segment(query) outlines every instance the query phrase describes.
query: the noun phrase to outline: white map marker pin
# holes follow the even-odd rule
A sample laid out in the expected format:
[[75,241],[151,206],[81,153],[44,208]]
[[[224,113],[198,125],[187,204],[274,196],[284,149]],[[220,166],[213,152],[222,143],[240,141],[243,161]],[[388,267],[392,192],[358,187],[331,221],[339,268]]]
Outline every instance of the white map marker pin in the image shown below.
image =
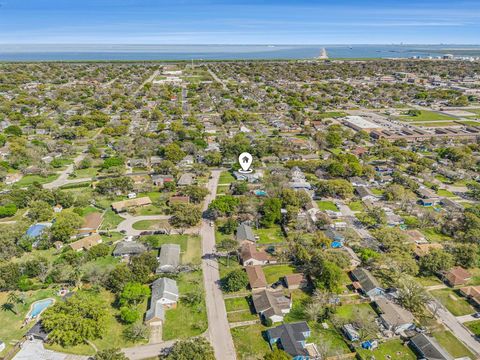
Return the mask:
[[240,173],[251,173],[252,171],[250,168],[251,165],[253,161],[253,158],[251,154],[246,152],[243,153],[239,155],[239,163],[242,169],[243,170],[239,170]]

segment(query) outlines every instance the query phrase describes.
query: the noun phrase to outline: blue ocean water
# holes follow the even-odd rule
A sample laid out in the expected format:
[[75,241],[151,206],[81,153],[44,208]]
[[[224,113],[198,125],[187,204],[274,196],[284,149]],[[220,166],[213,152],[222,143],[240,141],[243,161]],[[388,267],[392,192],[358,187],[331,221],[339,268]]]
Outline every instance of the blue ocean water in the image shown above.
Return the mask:
[[319,56],[322,48],[326,48],[329,58],[407,58],[415,56],[425,57],[430,56],[438,56],[449,53],[459,56],[480,56],[480,45],[340,45],[83,45],[9,45],[0,45],[0,61],[70,61],[81,60],[85,61],[104,60],[120,61],[179,60],[244,60],[251,59],[311,59]]

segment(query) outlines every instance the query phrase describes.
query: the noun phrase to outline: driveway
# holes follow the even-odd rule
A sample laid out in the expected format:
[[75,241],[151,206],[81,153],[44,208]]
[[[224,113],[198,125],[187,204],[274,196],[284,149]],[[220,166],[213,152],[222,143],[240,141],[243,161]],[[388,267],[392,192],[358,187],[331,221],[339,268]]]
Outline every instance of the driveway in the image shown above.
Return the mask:
[[121,349],[128,359],[133,360],[138,360],[152,358],[156,358],[162,354],[165,350],[170,348],[175,344],[176,340],[172,340],[156,344],[151,344]]
[[45,349],[42,340],[34,340],[30,341],[26,340],[22,346],[20,351],[13,357],[13,360],[72,360],[86,360],[90,358],[88,356],[84,356],[67,354]]
[[146,230],[137,230],[133,228],[133,224],[139,221],[145,221],[143,220],[153,221],[168,220],[172,216],[168,215],[154,215],[138,216],[134,216],[126,214],[119,215],[125,219],[117,226],[116,231],[120,232],[124,232],[128,236],[135,236],[140,235],[141,231],[142,232]]
[[[214,348],[216,358],[220,360],[232,360],[237,359],[228,321],[222,293],[220,287],[220,279],[217,259],[213,256],[215,249],[215,235],[214,228],[210,226],[208,219],[203,219],[200,232],[202,239],[202,251],[203,255],[202,266],[206,296],[206,301],[208,321],[208,336]],[[212,173],[212,177],[208,182],[207,187],[210,193],[205,200],[203,211],[207,210],[209,203],[216,198],[216,190],[221,171],[215,169]]]

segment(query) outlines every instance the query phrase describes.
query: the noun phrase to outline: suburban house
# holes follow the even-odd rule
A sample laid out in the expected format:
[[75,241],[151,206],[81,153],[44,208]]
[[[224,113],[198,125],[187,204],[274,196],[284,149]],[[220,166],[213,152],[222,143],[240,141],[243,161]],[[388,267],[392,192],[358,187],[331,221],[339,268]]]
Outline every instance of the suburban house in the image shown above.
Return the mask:
[[164,313],[165,309],[174,308],[176,307],[179,297],[179,293],[176,281],[168,278],[159,278],[152,283],[152,287],[150,304],[145,317],[145,323],[151,326],[156,326],[161,325],[164,319]]
[[286,275],[284,277],[284,281],[287,288],[291,290],[302,288],[304,288],[308,286],[308,281],[304,274],[302,273],[294,273],[296,274],[292,274]]
[[318,352],[314,344],[307,344],[306,341],[311,335],[311,330],[306,322],[302,321],[303,322],[291,323],[286,323],[270,329],[266,332],[269,343],[273,350],[274,345],[288,353],[294,360],[307,360],[316,358],[318,356]]
[[263,173],[259,171],[255,171],[250,173],[241,173],[237,171],[234,171],[233,174],[236,180],[241,181],[248,181],[246,182],[252,183],[259,182],[262,177],[263,177]]
[[102,239],[100,235],[98,234],[94,234],[89,236],[81,238],[81,239],[71,243],[69,245],[73,250],[77,251],[88,250],[94,246],[99,244],[102,243]]
[[148,250],[147,249],[147,248],[143,243],[139,243],[134,241],[124,241],[117,243],[117,244],[112,254],[113,256],[118,257],[124,257],[138,255],[143,253]]
[[78,236],[90,235],[97,232],[98,228],[99,228],[103,220],[103,214],[98,212],[94,212],[85,216],[84,221],[81,227],[78,231]]
[[253,266],[246,266],[245,268],[249,281],[250,287],[252,290],[259,289],[265,289],[267,285],[267,283],[265,275],[261,266],[259,265],[255,265]]
[[188,186],[193,184],[195,177],[195,175],[191,173],[183,173],[180,177],[177,182],[177,185],[181,187],[182,186]]
[[264,251],[258,251],[254,243],[248,242],[244,242],[241,248],[240,253],[240,257],[241,261],[244,266],[254,265],[258,265],[273,264],[277,262],[271,255]]
[[439,250],[443,249],[443,245],[439,243],[429,243],[425,244],[415,244],[413,251],[417,258],[419,258],[425,256],[430,253],[431,250]]
[[292,306],[292,302],[290,297],[285,296],[282,289],[274,290],[268,290],[264,289],[259,291],[254,292],[252,297],[254,306],[257,313],[264,318],[270,319],[273,323],[283,321],[284,315],[290,312]]
[[428,242],[425,236],[420,231],[413,229],[409,230],[404,231],[407,235],[410,242],[417,244],[424,244],[428,243]]
[[242,224],[239,224],[236,230],[236,237],[237,241],[241,243],[244,241],[249,241],[255,243],[256,241],[255,236],[251,227],[244,223],[240,223]]
[[417,189],[417,194],[419,195],[420,199],[420,204],[425,207],[432,206],[436,205],[439,201],[439,197],[436,193],[429,189],[424,187]]
[[435,339],[424,334],[419,334],[410,339],[409,344],[418,355],[422,358],[429,360],[454,360],[454,358],[447,352],[443,349]]
[[380,286],[380,285],[373,275],[367,270],[363,268],[357,268],[353,270],[352,269],[351,274],[354,281],[353,284],[354,288],[360,291],[367,296],[373,299],[375,297],[384,293],[384,290]]
[[377,308],[380,312],[380,318],[382,323],[386,329],[398,334],[404,331],[409,329],[414,326],[414,317],[412,313],[395,303],[382,297],[378,297],[375,301]]
[[142,207],[143,206],[151,205],[152,203],[151,199],[148,197],[140,197],[142,198],[138,198],[126,200],[115,202],[111,204],[113,210],[118,213],[126,211],[130,208]]
[[163,187],[165,183],[172,182],[176,181],[175,180],[175,179],[172,175],[154,174],[152,176],[151,174],[151,179],[154,186],[156,186]]
[[184,203],[190,203],[190,197],[188,196],[178,195],[174,195],[169,198],[169,205]]
[[353,177],[352,176],[349,180],[352,185],[352,186],[357,187],[361,186],[366,187],[367,187],[371,184],[368,181],[357,176]]
[[180,260],[180,245],[176,244],[165,244],[161,246],[159,261],[159,265],[156,271],[157,274],[160,273],[174,272],[177,268],[179,264]]
[[357,186],[356,188],[355,186],[355,191],[360,199],[363,201],[368,200],[373,201],[377,201],[378,199],[378,197],[374,195],[370,189],[364,186]]
[[446,209],[451,212],[459,212],[463,211],[464,207],[463,205],[455,201],[448,198],[442,198],[440,202],[441,205]]
[[463,285],[468,281],[470,280],[472,276],[468,271],[461,267],[454,267],[444,273],[443,278],[450,286],[455,287],[453,286]]
[[466,297],[480,306],[480,286],[466,286],[468,287],[463,287],[459,290],[462,295]]

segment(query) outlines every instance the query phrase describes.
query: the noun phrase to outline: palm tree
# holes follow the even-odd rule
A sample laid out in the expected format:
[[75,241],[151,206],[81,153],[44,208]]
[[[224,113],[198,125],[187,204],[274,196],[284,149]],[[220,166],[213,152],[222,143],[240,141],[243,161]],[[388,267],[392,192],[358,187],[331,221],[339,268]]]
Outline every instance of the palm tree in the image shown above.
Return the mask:
[[13,303],[8,302],[3,304],[2,303],[1,310],[7,312],[5,311],[10,311],[16,315],[18,315],[19,314],[15,311],[15,307]]
[[7,298],[7,302],[13,306],[13,310],[15,314],[17,314],[16,307],[17,304],[22,303],[22,299],[18,296],[18,294],[14,292],[10,292]]

